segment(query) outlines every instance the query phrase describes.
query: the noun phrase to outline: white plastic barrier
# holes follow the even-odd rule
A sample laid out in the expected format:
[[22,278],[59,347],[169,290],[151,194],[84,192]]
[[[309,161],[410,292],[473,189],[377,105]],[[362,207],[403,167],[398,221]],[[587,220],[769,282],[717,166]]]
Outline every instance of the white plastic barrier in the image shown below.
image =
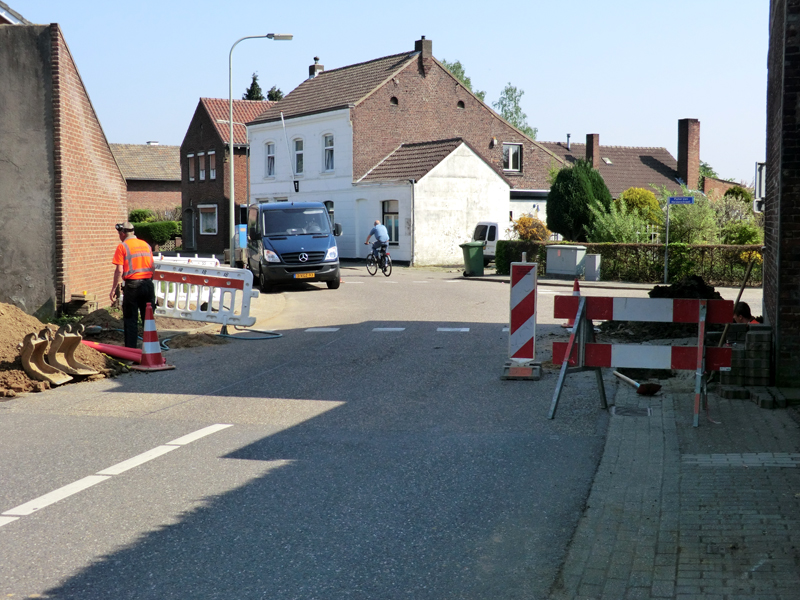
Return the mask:
[[[220,289],[214,289],[213,296],[208,288],[201,290],[199,286],[194,285],[190,286],[178,286],[176,299],[179,306],[196,305],[210,302],[209,297],[216,303],[220,303]],[[160,254],[155,258],[155,263],[168,263],[210,267],[220,267],[220,262],[216,257],[208,258],[193,256],[164,256]],[[166,282],[158,282],[154,280],[157,303],[163,305],[166,300],[167,294],[176,287],[174,283]]]
[[248,327],[255,323],[255,317],[249,316],[250,300],[259,296],[259,292],[253,289],[253,276],[250,271],[243,269],[232,269],[226,266],[208,266],[173,262],[166,260],[155,260],[155,271],[153,279],[156,290],[157,304],[155,311],[156,316],[217,323],[224,325],[236,325]]

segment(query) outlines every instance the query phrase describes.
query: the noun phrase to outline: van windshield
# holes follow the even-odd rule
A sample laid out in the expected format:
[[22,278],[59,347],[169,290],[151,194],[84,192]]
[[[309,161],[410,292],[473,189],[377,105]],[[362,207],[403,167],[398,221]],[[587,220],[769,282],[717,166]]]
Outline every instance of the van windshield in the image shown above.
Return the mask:
[[263,236],[268,237],[302,235],[330,235],[330,222],[325,208],[288,208],[278,210],[267,210],[263,212]]

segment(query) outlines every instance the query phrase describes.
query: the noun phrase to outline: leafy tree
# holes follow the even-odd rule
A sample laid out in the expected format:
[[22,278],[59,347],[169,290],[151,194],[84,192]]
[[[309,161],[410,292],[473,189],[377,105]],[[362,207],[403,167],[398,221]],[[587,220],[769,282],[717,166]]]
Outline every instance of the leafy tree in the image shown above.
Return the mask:
[[156,222],[158,218],[154,211],[149,209],[134,209],[130,211],[128,219],[130,223]]
[[512,221],[511,229],[517,238],[522,240],[539,241],[548,241],[552,233],[539,218],[529,214],[523,214],[517,219]]
[[[646,243],[650,241],[648,233],[653,227],[651,221],[642,215],[635,207],[623,202],[616,201],[611,203],[607,211],[597,201],[589,207],[593,215],[593,222],[587,236],[588,241],[594,243]],[[654,194],[653,201],[656,202]]]
[[[712,204],[705,195],[700,192],[689,190],[683,185],[681,196],[694,196],[694,204],[688,205],[674,205],[669,208],[669,243],[702,244],[713,244],[718,242],[719,234],[715,212]],[[660,206],[666,211],[669,197],[675,195],[663,186],[658,189],[658,197]]]
[[734,221],[727,224],[720,232],[720,240],[722,244],[741,245],[761,244],[763,240],[763,230],[752,220],[746,221]]
[[633,210],[650,223],[654,225],[659,224],[663,221],[663,215],[655,195],[652,191],[641,188],[629,188],[623,191],[616,203],[623,203],[628,209]]
[[252,81],[242,98],[244,100],[264,101],[263,93],[259,84],[258,83],[258,77],[257,73],[253,73],[252,77]]
[[284,95],[282,91],[276,86],[272,86],[267,94],[267,99],[270,101],[279,101],[283,99]]
[[699,178],[697,184],[697,189],[703,189],[703,182],[705,177],[715,178],[719,178],[719,176],[709,164],[701,160],[699,167]]
[[466,74],[463,66],[458,59],[452,63],[442,58],[441,64],[469,90],[473,92],[481,101],[484,101],[486,92],[484,91],[473,90],[470,78]]
[[567,239],[575,241],[585,241],[587,232],[592,230],[594,215],[590,208],[598,203],[603,211],[608,211],[612,198],[599,172],[591,167],[590,163],[584,160],[579,160],[570,168],[565,168],[558,172],[548,197],[547,206],[547,228],[562,235]]
[[752,205],[753,197],[753,193],[749,190],[741,186],[736,185],[730,188],[725,192],[723,196],[727,198],[728,197],[738,198],[743,202],[750,206]]
[[509,82],[502,92],[498,101],[492,104],[501,116],[506,121],[532,139],[535,140],[539,129],[530,127],[527,122],[527,116],[522,110],[520,104],[520,99],[524,95],[524,91],[513,86]]

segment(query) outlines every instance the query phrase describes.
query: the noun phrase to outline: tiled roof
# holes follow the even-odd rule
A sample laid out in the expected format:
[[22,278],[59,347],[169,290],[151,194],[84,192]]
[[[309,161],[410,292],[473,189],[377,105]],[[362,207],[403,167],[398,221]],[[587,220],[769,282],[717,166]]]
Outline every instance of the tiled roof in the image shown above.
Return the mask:
[[[246,127],[242,124],[249,123],[276,103],[271,101],[233,100],[234,146],[243,146],[248,144]],[[229,125],[229,103],[228,99],[200,98],[201,102],[205,107],[215,125],[218,133],[222,140],[228,141],[230,136]]]
[[414,52],[406,52],[319,73],[316,77],[306,80],[288,94],[275,106],[266,111],[252,122],[263,122],[279,120],[281,111],[286,118],[343,108],[360,101],[407,64],[418,53]]
[[110,144],[111,149],[125,179],[144,180],[181,181],[180,155],[180,146],[132,144]]
[[413,179],[417,181],[423,177],[432,169],[464,142],[461,138],[455,138],[428,142],[403,144],[378,164],[358,181],[363,182],[369,182]]
[[[680,193],[681,187],[677,182],[677,160],[664,148],[605,146],[600,145],[600,164],[598,170],[602,176],[612,196],[616,198],[625,190],[631,187],[637,187],[652,190],[651,185],[666,186],[669,191]],[[537,142],[563,160],[568,166],[577,160],[586,158],[586,144],[571,143],[569,151],[563,142]],[[608,159],[610,164],[603,160]]]

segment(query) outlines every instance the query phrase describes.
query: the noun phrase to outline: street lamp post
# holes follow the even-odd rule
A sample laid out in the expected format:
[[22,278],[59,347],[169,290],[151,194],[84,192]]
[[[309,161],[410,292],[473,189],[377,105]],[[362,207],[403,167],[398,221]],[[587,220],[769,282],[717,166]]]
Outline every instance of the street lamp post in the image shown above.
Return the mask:
[[271,33],[264,35],[242,37],[233,44],[229,53],[229,182],[230,180],[229,189],[229,232],[230,254],[230,266],[235,268],[235,214],[234,157],[233,111],[232,96],[232,54],[235,47],[242,41],[247,39],[266,38],[281,41],[289,41],[293,39],[293,34],[280,34]]

